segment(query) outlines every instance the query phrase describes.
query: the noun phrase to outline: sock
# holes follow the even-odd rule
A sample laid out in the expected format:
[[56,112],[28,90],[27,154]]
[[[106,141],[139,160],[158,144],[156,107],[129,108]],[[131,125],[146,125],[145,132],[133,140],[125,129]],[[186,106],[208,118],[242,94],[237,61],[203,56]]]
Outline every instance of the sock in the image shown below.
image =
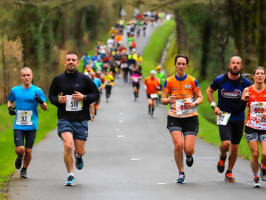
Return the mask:
[[79,156],[75,151],[75,154],[77,158],[81,158],[83,156]]
[[220,158],[223,162],[224,161],[226,160],[226,156],[222,157],[221,155]]
[[179,172],[179,176],[183,176],[184,178],[185,174],[184,172],[183,172]]
[[258,171],[257,173],[254,173],[253,176],[255,177],[259,177]]
[[137,93],[135,91],[134,93],[134,97],[136,98],[137,97]]
[[148,109],[149,114],[151,111],[151,106],[149,104]]
[[186,157],[187,158],[189,159],[192,158],[192,155],[188,156],[187,154]]
[[155,107],[152,107],[151,112],[153,116],[154,108]]
[[68,177],[71,176],[75,177],[74,176],[74,173],[72,172],[73,173],[68,173]]

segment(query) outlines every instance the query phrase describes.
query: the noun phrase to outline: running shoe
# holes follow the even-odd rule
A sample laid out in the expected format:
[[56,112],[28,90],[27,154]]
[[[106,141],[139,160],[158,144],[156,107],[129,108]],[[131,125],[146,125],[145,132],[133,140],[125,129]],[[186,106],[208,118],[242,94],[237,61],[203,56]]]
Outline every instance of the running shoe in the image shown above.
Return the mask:
[[191,167],[193,164],[193,160],[194,162],[193,156],[187,156],[186,159],[186,163],[188,167]]
[[21,156],[17,156],[15,163],[15,165],[16,169],[20,169],[22,164],[22,158],[24,157]]
[[232,172],[227,172],[225,175],[225,181],[233,183],[235,182],[235,178],[233,176]]
[[260,176],[262,180],[262,181],[266,181],[266,169],[263,169],[261,163],[260,165]]
[[20,171],[20,177],[23,178],[27,178],[27,168],[22,168]]
[[75,161],[75,165],[78,170],[81,170],[83,167],[84,163],[82,157],[77,157],[77,155],[75,151],[74,150]]
[[179,176],[177,180],[176,179],[176,183],[182,184],[185,183],[185,174],[180,174],[179,172]]
[[254,182],[254,188],[260,188],[261,186],[259,182],[259,177],[258,176],[254,176],[254,180],[253,178]]
[[68,176],[66,183],[65,181],[65,186],[71,186],[75,185],[75,180],[74,176],[70,175],[71,176]]
[[217,169],[219,173],[223,173],[225,168],[225,161],[224,161],[220,159],[217,164]]

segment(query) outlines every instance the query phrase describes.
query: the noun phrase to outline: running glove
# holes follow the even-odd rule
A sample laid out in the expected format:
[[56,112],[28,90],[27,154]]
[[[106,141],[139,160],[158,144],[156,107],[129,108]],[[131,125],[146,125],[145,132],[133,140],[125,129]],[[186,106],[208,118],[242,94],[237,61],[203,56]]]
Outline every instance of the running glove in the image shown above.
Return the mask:
[[41,104],[43,104],[45,102],[40,98],[41,97],[36,94],[34,98],[35,101]]
[[9,106],[8,109],[9,114],[12,115],[16,115],[16,113],[14,109],[16,109],[11,106]]

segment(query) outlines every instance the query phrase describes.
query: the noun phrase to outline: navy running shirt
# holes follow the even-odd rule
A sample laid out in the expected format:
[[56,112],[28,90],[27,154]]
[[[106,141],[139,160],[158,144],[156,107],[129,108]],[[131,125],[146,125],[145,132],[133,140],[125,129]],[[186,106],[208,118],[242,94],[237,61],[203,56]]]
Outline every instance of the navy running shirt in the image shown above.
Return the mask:
[[245,116],[245,115],[244,111],[240,111],[240,104],[242,93],[244,89],[244,88],[248,87],[252,84],[247,78],[243,77],[240,78],[236,80],[233,80],[229,79],[227,74],[223,74],[216,77],[212,83],[211,82],[210,88],[214,90],[214,91],[218,89],[218,107],[219,107],[221,111],[223,111],[231,113],[230,121],[231,119],[232,121],[239,120],[244,120]]

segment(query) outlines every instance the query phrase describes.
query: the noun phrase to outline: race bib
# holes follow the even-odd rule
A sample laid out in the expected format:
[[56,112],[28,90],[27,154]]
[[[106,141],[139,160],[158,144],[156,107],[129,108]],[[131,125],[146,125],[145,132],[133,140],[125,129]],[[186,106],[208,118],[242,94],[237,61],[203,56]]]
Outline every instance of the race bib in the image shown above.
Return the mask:
[[21,110],[17,110],[16,125],[31,125],[33,124],[32,119],[32,110],[27,111]]
[[121,68],[127,68],[128,66],[128,64],[126,63],[122,63],[121,66]]
[[133,82],[138,82],[139,80],[139,78],[137,77],[133,77]]
[[158,98],[158,96],[155,92],[154,94],[150,94],[150,96],[153,100],[154,99]]
[[80,101],[77,101],[72,98],[72,95],[66,95],[67,99],[66,106],[66,111],[81,111],[82,109],[82,105]]
[[188,109],[185,104],[187,102],[191,102],[192,104],[193,100],[192,102],[192,98],[188,98],[184,99],[180,99],[176,100],[176,114],[178,115],[182,115],[192,113],[196,111],[196,107],[195,107]]
[[251,102],[250,109],[250,116],[252,117],[261,118],[261,117],[263,113],[266,109],[266,102]]
[[231,114],[232,113],[225,112],[221,112],[221,114],[217,116],[217,125],[227,125],[228,122],[230,118]]

